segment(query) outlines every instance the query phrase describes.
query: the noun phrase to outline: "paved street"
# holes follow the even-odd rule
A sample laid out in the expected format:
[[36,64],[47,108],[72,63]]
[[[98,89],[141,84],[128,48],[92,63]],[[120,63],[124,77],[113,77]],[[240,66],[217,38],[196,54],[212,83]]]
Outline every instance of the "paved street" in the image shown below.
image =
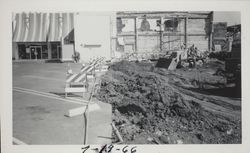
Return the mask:
[[[68,110],[80,107],[85,105],[87,101],[82,101],[89,99],[89,94],[85,94],[86,96],[82,98],[82,94],[71,94],[69,98],[64,98],[64,91],[66,75],[66,71],[68,67],[68,63],[42,63],[34,62],[24,63],[19,62],[17,63],[13,63],[13,137],[27,144],[83,144],[84,140],[84,120],[83,115],[72,117],[66,117]],[[101,102],[97,102],[101,109],[94,112],[90,112],[90,128],[88,142],[93,144],[110,142],[111,132],[111,106]],[[77,72],[81,69],[81,64],[76,64],[70,63],[73,72]]]

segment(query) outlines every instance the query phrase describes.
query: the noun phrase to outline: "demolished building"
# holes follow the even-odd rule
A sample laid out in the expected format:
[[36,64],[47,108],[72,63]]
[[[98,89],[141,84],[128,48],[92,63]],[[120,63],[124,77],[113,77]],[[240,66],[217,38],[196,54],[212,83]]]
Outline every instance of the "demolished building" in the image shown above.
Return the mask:
[[158,54],[167,51],[177,50],[184,46],[190,46],[194,43],[201,51],[210,51],[212,47],[212,34],[213,12],[150,12],[117,12],[95,13],[36,13],[14,13],[12,22],[13,26],[13,59],[18,60],[48,60],[55,59],[63,61],[73,60],[72,56],[79,51],[81,60],[85,61],[98,56],[103,56],[109,59],[123,56],[125,54],[144,54],[151,53]]

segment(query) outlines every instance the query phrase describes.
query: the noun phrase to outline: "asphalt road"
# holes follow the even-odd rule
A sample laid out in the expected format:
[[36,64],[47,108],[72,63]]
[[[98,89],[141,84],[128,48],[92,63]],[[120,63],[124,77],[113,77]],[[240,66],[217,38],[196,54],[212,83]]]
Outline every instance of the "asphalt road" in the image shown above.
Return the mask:
[[[66,116],[68,110],[80,107],[86,104],[83,99],[88,100],[88,94],[82,99],[81,94],[76,94],[72,95],[68,98],[64,98],[64,92],[66,73],[68,67],[68,63],[45,63],[27,62],[25,63],[13,63],[13,137],[18,140],[27,144],[42,144],[47,145],[52,144],[56,145],[67,144],[83,144],[84,140],[84,120],[83,115],[76,116],[71,118]],[[88,143],[95,144],[106,143],[111,141],[111,126],[109,125],[111,122],[111,106],[98,101],[98,103],[101,109],[90,113],[90,127]],[[75,72],[79,72],[81,65],[71,63],[70,65],[74,73]]]

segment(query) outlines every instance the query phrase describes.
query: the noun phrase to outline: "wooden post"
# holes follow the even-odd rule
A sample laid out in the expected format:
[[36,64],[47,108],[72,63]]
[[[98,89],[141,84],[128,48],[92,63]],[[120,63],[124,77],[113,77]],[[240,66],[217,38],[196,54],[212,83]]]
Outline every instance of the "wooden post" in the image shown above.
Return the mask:
[[185,35],[184,33],[184,38],[185,48],[187,48],[188,38],[187,28],[188,24],[188,17],[185,17],[185,22],[184,31]]
[[164,26],[163,28],[164,24],[163,21],[163,17],[161,17],[160,22],[160,50],[162,53],[163,49],[163,36]]
[[210,14],[210,27],[211,29],[209,39],[209,51],[212,51],[213,39],[213,31],[214,33],[213,24],[213,10]]
[[134,49],[135,47],[135,52],[139,51],[138,50],[138,38],[137,25],[137,20],[138,20],[136,16],[134,19],[135,24],[134,22],[135,37],[135,44]]

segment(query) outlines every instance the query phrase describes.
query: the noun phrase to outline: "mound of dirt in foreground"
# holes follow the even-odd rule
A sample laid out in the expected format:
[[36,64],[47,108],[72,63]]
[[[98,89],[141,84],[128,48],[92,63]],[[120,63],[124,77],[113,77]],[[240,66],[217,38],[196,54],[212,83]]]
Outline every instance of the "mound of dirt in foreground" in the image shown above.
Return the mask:
[[[194,143],[241,143],[241,131],[240,106],[233,103],[227,103],[227,99],[213,97],[191,91],[186,88],[192,86],[189,80],[176,72],[172,73],[166,70],[155,69],[153,63],[139,63],[123,61],[111,66],[108,72],[103,76],[99,93],[96,95],[99,100],[112,104],[113,110],[113,119],[123,138],[126,143],[142,144],[147,143],[167,144]],[[176,79],[180,81],[175,82]]]

